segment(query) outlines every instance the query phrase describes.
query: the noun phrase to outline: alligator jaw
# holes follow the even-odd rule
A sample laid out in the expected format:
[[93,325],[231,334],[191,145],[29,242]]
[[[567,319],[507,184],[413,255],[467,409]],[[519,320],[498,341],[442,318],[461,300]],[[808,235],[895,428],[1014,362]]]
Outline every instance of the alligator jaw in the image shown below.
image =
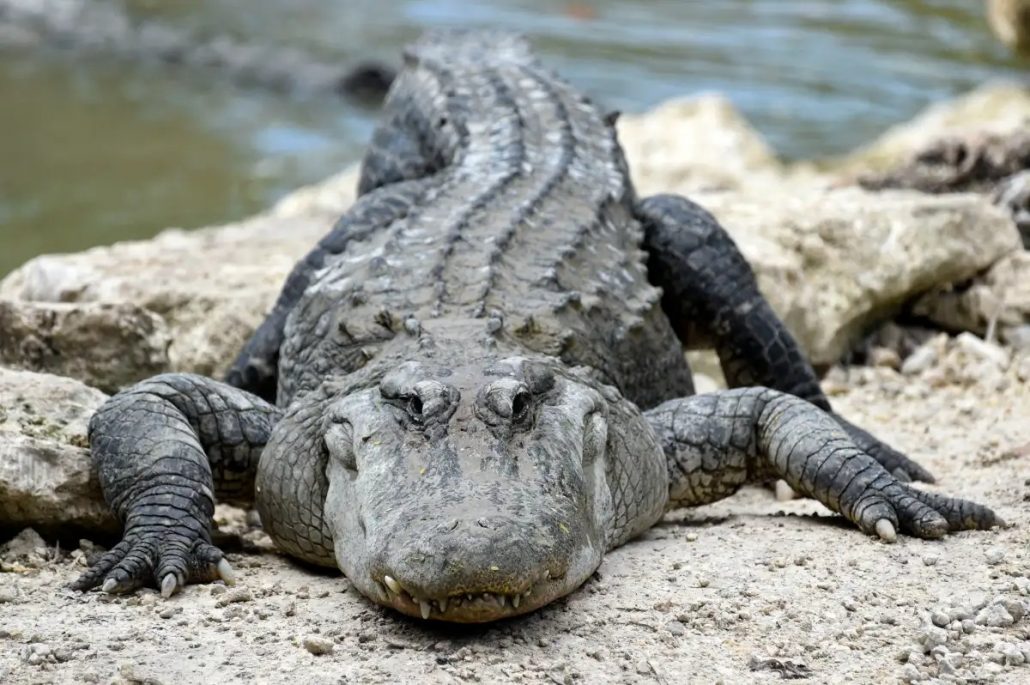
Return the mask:
[[455,592],[447,596],[437,598],[421,597],[412,594],[398,581],[389,575],[385,575],[375,583],[380,595],[373,600],[410,616],[428,619],[461,623],[483,623],[515,616],[529,612],[553,600],[555,593],[552,589],[558,579],[553,579],[546,570],[542,577],[528,584],[525,589],[515,592],[502,593],[496,592]]

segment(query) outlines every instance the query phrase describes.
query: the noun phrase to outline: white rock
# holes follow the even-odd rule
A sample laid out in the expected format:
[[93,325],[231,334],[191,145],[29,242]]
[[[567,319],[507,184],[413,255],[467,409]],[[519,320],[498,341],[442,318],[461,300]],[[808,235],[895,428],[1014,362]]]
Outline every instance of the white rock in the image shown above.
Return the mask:
[[903,361],[900,369],[903,374],[908,375],[916,375],[921,373],[931,367],[936,361],[938,357],[937,351],[933,345],[929,344],[924,344],[918,348]]
[[998,547],[990,547],[985,553],[985,557],[988,564],[993,565],[1001,564],[1005,557],[1005,549]]
[[725,97],[717,94],[705,94],[697,96],[670,100],[642,114],[627,114],[620,117],[617,123],[618,136],[626,154],[635,185],[642,194],[651,194],[675,189],[679,192],[716,188],[737,188],[757,181],[759,177],[779,180],[785,170],[767,143]]
[[[695,194],[693,199],[713,213],[732,236],[756,272],[760,288],[816,364],[830,364],[838,360],[871,326],[893,316],[906,301],[927,290],[971,277],[1022,245],[1017,230],[1005,213],[977,195],[962,194],[935,196],[908,191],[871,192],[853,188],[831,190],[799,189],[786,194],[780,189],[757,190],[753,187],[737,192]],[[807,261],[800,246],[808,237],[822,241],[828,254],[819,262]]]
[[1004,135],[1008,133],[1025,130],[1026,121],[1030,119],[1030,91],[1018,84],[995,83],[985,85],[953,100],[936,103],[912,119],[893,127],[873,142],[859,149],[832,165],[843,174],[881,170],[897,167],[919,150],[924,149],[933,141],[974,130]]
[[42,303],[6,300],[0,300],[0,364],[15,368],[71,377],[108,392],[112,392],[169,369],[168,351],[170,339],[162,317],[133,304],[69,303]]
[[0,520],[12,527],[31,525],[42,527],[74,524],[92,530],[117,530],[117,524],[103,500],[98,484],[90,466],[86,435],[88,418],[107,397],[103,393],[71,379],[44,374],[11,370],[0,367]]
[[930,625],[926,625],[921,630],[918,640],[925,653],[928,653],[935,647],[946,644],[948,637],[947,631],[941,628]]
[[992,627],[1005,627],[1013,625],[1015,621],[1012,616],[1002,604],[991,604],[980,611],[975,618],[977,624]]
[[1001,368],[1005,368],[1008,364],[1009,360],[1008,352],[999,346],[981,339],[969,332],[963,332],[957,336],[956,342],[960,349],[972,356],[982,360],[990,362]]

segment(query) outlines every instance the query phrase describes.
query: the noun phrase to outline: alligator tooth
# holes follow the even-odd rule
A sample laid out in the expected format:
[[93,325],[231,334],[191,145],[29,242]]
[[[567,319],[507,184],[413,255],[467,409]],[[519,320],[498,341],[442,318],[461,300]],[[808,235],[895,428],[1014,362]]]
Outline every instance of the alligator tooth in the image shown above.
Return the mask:
[[421,611],[421,615],[423,619],[428,619],[430,615],[431,611],[431,606],[429,602],[425,600],[417,600]]
[[385,575],[383,579],[388,588],[395,594],[399,595],[403,594],[403,589],[397,581],[389,575]]
[[513,608],[518,609],[521,602],[521,595],[516,593],[512,598],[511,601]]
[[471,600],[472,602],[475,598],[473,594],[467,594],[467,600],[471,602]]
[[446,613],[448,606],[448,598],[443,598],[438,601],[439,608],[441,613]]

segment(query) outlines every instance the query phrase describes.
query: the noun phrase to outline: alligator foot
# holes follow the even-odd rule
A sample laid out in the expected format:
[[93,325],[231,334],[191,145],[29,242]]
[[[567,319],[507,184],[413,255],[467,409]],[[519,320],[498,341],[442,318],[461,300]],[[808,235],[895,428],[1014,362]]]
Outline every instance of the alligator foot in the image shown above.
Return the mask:
[[897,478],[863,450],[829,415],[807,402],[775,390],[754,386],[669,401],[646,413],[667,455],[671,506],[694,506],[726,497],[745,484],[781,477],[793,490],[817,500],[846,517],[864,531],[892,543],[899,532],[919,538],[939,538],[950,532],[969,529],[986,529],[1004,523],[992,510],[973,502],[916,489]]
[[110,398],[91,419],[89,439],[103,495],[124,525],[123,539],[71,585],[81,591],[100,585],[105,592],[130,592],[152,581],[166,598],[190,582],[204,582],[219,578],[231,583],[234,575],[221,550],[211,544],[210,534],[215,495],[237,503],[252,495],[254,470],[280,411],[256,397],[213,380],[188,374],[166,374],[138,384]]
[[201,539],[191,539],[189,530],[152,530],[131,531],[111,550],[106,553],[87,571],[71,584],[72,589],[85,591],[100,585],[102,591],[109,593],[131,592],[152,580],[166,598],[189,583],[200,583],[220,579],[229,585],[235,584],[235,573],[220,549]]

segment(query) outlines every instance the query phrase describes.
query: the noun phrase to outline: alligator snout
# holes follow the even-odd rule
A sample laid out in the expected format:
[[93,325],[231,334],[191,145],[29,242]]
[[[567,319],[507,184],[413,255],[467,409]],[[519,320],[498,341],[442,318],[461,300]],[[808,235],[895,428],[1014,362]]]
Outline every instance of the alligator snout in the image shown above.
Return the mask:
[[471,622],[488,621],[529,611],[554,599],[555,587],[567,574],[571,531],[567,525],[550,526],[544,521],[518,521],[510,516],[484,516],[468,518],[452,518],[437,526],[423,529],[409,528],[409,534],[391,535],[371,573],[379,586],[386,603],[406,613],[445,620]]

